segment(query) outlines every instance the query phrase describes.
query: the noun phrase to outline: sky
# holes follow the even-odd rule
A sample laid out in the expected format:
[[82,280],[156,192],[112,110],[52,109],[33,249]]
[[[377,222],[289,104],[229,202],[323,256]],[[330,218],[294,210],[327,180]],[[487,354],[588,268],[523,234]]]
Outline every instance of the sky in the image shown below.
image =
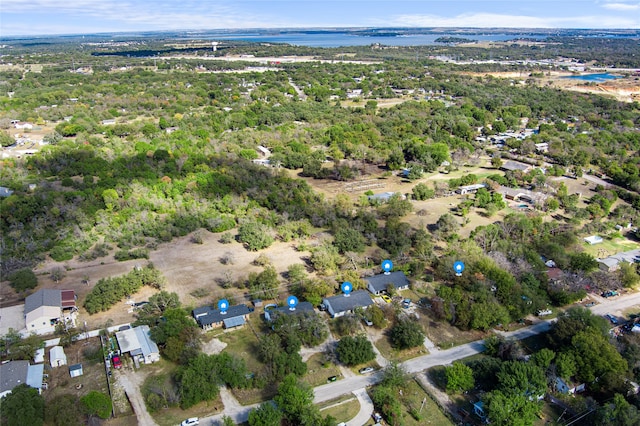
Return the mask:
[[105,32],[259,28],[344,27],[473,27],[635,29],[640,29],[640,0],[498,0],[494,1],[474,0],[295,0],[259,0],[247,1],[225,0],[0,0],[0,36],[60,34],[83,34]]

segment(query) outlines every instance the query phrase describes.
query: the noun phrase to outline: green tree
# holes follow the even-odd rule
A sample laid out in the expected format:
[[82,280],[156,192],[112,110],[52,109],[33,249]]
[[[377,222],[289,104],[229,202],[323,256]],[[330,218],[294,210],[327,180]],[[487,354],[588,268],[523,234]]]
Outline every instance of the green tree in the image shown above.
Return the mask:
[[398,390],[390,386],[384,385],[377,385],[372,392],[372,401],[376,407],[380,410],[385,419],[389,424],[394,426],[402,424],[402,406],[397,396],[398,394]]
[[425,336],[421,325],[417,322],[406,319],[399,319],[389,331],[391,344],[394,348],[401,349],[406,349],[418,346],[423,345]]
[[362,233],[355,229],[349,227],[345,227],[337,230],[334,237],[334,244],[340,253],[344,253],[349,251],[358,253],[364,251],[365,247],[365,239],[362,234]]
[[548,368],[555,357],[555,352],[547,348],[542,348],[537,352],[532,355],[532,360],[535,364],[541,368],[546,370]]
[[430,199],[435,197],[435,190],[429,187],[423,183],[419,183],[412,188],[413,199],[418,200],[425,200]]
[[507,393],[497,390],[490,393],[486,407],[486,412],[492,424],[500,426],[531,426],[535,421],[540,410],[540,403],[535,400],[531,400],[526,396],[522,394]]
[[535,399],[539,396],[543,396],[546,389],[546,379],[544,370],[533,363],[517,361],[506,361],[501,366],[500,370],[497,374],[500,389],[507,394],[512,394],[523,395]]
[[375,359],[375,355],[372,344],[365,335],[359,335],[354,337],[350,336],[343,337],[338,343],[336,350],[339,360],[347,366],[362,364]]
[[569,259],[569,268],[574,271],[580,271],[589,272],[598,269],[598,263],[596,259],[591,255],[584,252],[578,253],[570,254]]
[[90,416],[96,415],[103,419],[107,419],[111,417],[112,413],[112,402],[110,396],[98,391],[90,391],[87,395],[83,396],[80,400],[87,414]]
[[12,426],[22,426],[26,425],[35,426],[41,426],[44,422],[44,409],[45,405],[43,397],[38,393],[37,389],[32,388],[25,384],[21,384],[16,387],[7,395],[0,399],[0,417],[3,425]]
[[284,418],[292,424],[310,426],[315,426],[321,422],[321,417],[318,409],[313,403],[313,390],[308,384],[298,381],[295,375],[287,375],[279,386],[274,401],[283,413]]
[[64,394],[54,398],[46,404],[46,416],[45,416],[47,423],[53,424],[56,426],[80,426],[85,424],[83,414],[78,400],[74,395]]
[[380,384],[384,386],[395,388],[403,386],[409,380],[409,376],[402,366],[402,365],[395,361],[391,361],[382,371],[382,376]]
[[261,404],[258,408],[252,410],[249,414],[248,422],[250,426],[269,426],[280,425],[282,420],[283,415],[280,409],[271,402],[266,402]]
[[445,373],[446,379],[446,390],[448,393],[463,392],[472,389],[475,383],[472,369],[463,363],[455,361],[451,366],[446,367]]
[[592,330],[586,330],[575,334],[571,341],[572,349],[578,370],[576,375],[578,379],[584,382],[590,383],[607,373],[612,373],[620,375],[624,374],[628,368],[627,363],[622,357],[615,347],[611,345],[604,336]]
[[10,284],[16,292],[23,292],[27,290],[34,289],[38,285],[38,281],[36,276],[31,269],[25,268],[12,273],[8,277]]
[[450,213],[446,213],[437,220],[435,225],[436,229],[436,234],[441,238],[446,238],[456,232],[460,227],[460,225],[454,216]]
[[603,406],[598,412],[596,425],[600,426],[634,426],[640,424],[640,411],[634,406],[627,402],[622,394],[615,394],[613,400],[606,403]]
[[0,145],[1,147],[5,147],[13,145],[17,142],[16,141],[9,133],[4,130],[0,130]]
[[238,240],[243,243],[248,250],[253,251],[257,251],[269,247],[274,242],[274,238],[272,236],[268,227],[255,221],[247,221],[240,226],[238,232]]

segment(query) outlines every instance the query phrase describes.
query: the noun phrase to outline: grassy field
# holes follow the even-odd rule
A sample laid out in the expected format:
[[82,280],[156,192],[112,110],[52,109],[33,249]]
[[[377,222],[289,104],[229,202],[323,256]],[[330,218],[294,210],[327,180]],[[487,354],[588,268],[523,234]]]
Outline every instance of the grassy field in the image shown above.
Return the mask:
[[314,387],[327,383],[328,377],[337,376],[340,380],[341,376],[339,368],[331,362],[325,364],[325,355],[321,353],[317,353],[310,357],[307,362],[307,372],[302,380],[311,386]]
[[224,405],[219,397],[215,400],[202,402],[190,408],[187,412],[178,407],[173,407],[156,412],[152,414],[154,419],[159,426],[173,426],[178,425],[187,418],[194,417],[205,417],[218,414],[223,411]]
[[403,406],[403,420],[405,426],[433,425],[434,426],[452,426],[453,424],[445,415],[431,398],[422,388],[418,383],[412,380],[408,382],[400,397],[400,400]]
[[320,405],[321,414],[325,417],[329,415],[335,418],[337,423],[349,421],[357,415],[361,406],[357,399],[352,394],[348,394],[336,399],[328,401]]
[[605,236],[603,242],[598,244],[590,245],[587,242],[583,243],[584,251],[595,257],[600,258],[608,257],[617,253],[633,250],[640,248],[640,244],[637,242],[622,236],[614,237],[613,238]]
[[387,336],[383,336],[375,342],[375,345],[385,359],[394,360],[401,362],[420,356],[428,354],[428,350],[422,345],[418,347],[404,350],[399,350],[392,348],[389,340]]
[[[227,345],[223,351],[235,357],[243,359],[246,364],[247,370],[254,373],[262,370],[263,365],[257,356],[258,340],[251,327],[246,326],[242,328],[227,333],[223,333],[217,336],[222,342],[227,343]],[[256,317],[251,317],[249,321],[253,323],[261,320]],[[259,323],[254,325],[254,328],[259,327]]]

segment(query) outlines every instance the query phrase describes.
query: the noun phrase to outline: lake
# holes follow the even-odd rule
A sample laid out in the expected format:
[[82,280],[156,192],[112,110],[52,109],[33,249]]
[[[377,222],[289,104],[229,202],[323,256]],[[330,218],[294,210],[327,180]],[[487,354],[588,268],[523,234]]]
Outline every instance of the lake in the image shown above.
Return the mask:
[[562,77],[564,78],[581,80],[589,82],[603,82],[620,78],[623,78],[620,76],[618,76],[607,73],[597,73],[595,74],[590,74],[570,76]]
[[[480,41],[502,41],[513,40],[523,36],[516,34],[463,34],[449,33],[427,34],[407,34],[383,36],[369,35],[361,35],[345,32],[275,32],[270,34],[261,32],[251,33],[230,33],[198,35],[202,38],[219,41],[228,40],[236,40],[252,42],[283,43],[299,46],[327,48],[349,46],[366,46],[377,43],[389,46],[412,46],[441,44],[434,41],[441,37],[457,37]],[[526,35],[530,38],[544,38],[534,36]]]

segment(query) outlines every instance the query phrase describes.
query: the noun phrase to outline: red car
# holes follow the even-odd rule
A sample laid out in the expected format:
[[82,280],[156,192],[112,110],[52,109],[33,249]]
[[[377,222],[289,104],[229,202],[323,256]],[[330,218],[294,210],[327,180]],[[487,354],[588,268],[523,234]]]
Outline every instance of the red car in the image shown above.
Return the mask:
[[118,369],[122,367],[122,362],[119,356],[114,356],[112,359],[113,364],[114,368]]

